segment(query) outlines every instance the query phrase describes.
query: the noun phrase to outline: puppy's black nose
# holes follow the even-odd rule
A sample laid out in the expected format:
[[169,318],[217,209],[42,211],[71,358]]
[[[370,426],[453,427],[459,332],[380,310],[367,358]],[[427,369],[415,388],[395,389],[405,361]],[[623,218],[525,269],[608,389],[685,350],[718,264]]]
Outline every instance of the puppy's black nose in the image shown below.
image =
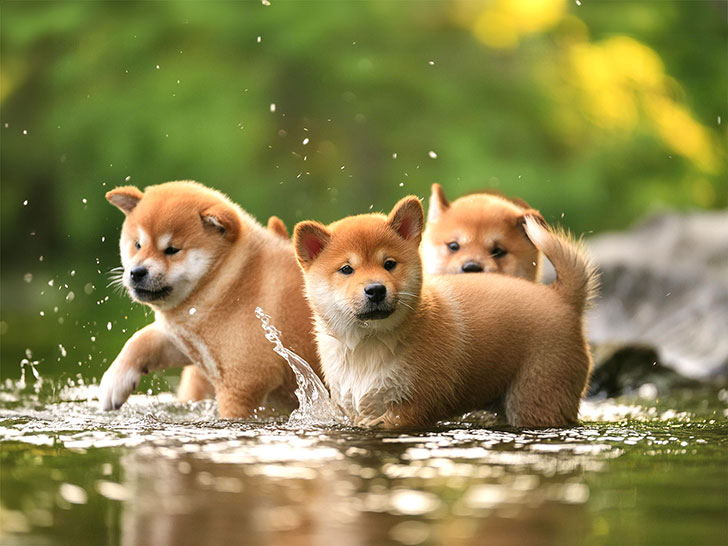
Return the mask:
[[148,270],[143,266],[138,266],[131,269],[130,272],[131,279],[135,282],[138,282],[144,278],[148,274]]
[[364,288],[364,291],[368,300],[373,303],[378,303],[385,299],[386,295],[386,288],[383,284],[377,283],[372,284],[368,285]]
[[461,268],[462,271],[468,273],[475,273],[483,271],[483,266],[476,262],[469,261],[463,264]]

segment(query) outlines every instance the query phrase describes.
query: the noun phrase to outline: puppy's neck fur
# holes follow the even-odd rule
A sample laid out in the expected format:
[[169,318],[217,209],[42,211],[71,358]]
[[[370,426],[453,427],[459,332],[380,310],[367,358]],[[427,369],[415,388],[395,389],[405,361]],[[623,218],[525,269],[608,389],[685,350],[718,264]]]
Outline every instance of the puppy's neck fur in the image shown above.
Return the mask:
[[[392,404],[399,404],[410,398],[413,392],[413,379],[401,362],[401,357],[409,329],[416,313],[405,313],[406,309],[400,309],[397,316],[367,324],[358,324],[336,332],[320,317],[316,318],[317,339],[325,377],[332,390],[332,395],[351,417],[361,413],[377,413],[375,406],[383,413]],[[380,323],[392,321],[391,328]]]

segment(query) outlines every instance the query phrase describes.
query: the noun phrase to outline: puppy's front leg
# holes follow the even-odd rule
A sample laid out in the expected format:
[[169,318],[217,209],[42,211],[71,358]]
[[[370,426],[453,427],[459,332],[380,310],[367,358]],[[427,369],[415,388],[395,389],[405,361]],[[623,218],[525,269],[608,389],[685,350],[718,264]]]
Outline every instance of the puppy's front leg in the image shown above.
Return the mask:
[[151,371],[190,364],[190,360],[175,346],[166,333],[162,331],[156,323],[152,323],[134,334],[126,343],[117,357],[105,373],[101,381],[98,396],[101,409],[105,411],[120,408],[138,385],[141,375]]
[[378,428],[390,430],[402,426],[401,418],[390,405],[384,402],[384,395],[379,391],[377,391],[363,396],[358,405],[358,414],[353,420],[353,425],[364,428]]

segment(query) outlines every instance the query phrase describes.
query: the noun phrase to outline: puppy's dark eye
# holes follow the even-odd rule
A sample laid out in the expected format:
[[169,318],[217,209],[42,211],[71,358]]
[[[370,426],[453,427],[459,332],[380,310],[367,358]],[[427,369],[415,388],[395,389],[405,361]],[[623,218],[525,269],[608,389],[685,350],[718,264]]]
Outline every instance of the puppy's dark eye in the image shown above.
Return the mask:
[[397,263],[393,260],[387,260],[384,262],[384,266],[385,270],[390,271],[394,269],[396,267]]
[[347,275],[351,275],[354,271],[354,270],[349,264],[342,266],[339,270],[342,274]]
[[499,247],[494,247],[491,252],[491,256],[495,258],[500,258],[506,255],[507,251],[506,250]]
[[136,241],[138,242],[135,242],[135,249],[139,250],[141,247],[141,246],[140,242]]
[[179,248],[171,247],[173,246],[168,246],[164,251],[165,254],[168,255],[173,255],[179,252],[180,250]]
[[455,252],[459,250],[460,249],[460,245],[455,241],[452,242],[448,243],[447,244],[448,248],[453,252]]

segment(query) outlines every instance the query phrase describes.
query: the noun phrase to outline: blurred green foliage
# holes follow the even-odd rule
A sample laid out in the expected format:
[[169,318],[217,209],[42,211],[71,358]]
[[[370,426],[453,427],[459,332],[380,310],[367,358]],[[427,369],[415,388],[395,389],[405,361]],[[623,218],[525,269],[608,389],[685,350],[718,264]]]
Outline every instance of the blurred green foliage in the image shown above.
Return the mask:
[[150,320],[149,313],[106,289],[109,269],[118,264],[116,241],[123,216],[103,200],[105,191],[126,183],[144,186],[175,179],[195,179],[222,190],[262,221],[276,213],[290,226],[307,217],[329,222],[347,214],[389,209],[398,197],[411,193],[427,197],[431,182],[441,182],[451,197],[488,186],[526,199],[549,219],[581,232],[620,228],[656,208],[713,208],[726,206],[725,125],[728,90],[726,2],[567,2],[563,0],[300,2],[273,0],[269,7],[259,2],[3,2],[0,6],[0,76],[2,303],[0,320],[2,377],[18,377],[20,359],[39,360],[41,374],[77,373],[98,377],[131,332]]

